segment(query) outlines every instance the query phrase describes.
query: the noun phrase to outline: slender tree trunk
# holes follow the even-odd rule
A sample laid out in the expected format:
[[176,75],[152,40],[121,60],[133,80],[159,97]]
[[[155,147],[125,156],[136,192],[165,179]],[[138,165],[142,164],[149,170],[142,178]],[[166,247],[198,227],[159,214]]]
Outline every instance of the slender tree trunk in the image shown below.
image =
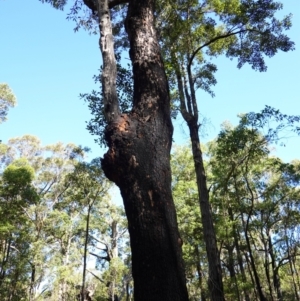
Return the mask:
[[293,281],[293,285],[295,296],[295,300],[299,301],[300,300],[299,291],[299,287],[297,287],[297,282],[295,278],[295,273],[297,273],[296,267],[293,260],[292,255],[290,251],[290,246],[288,238],[288,233],[286,227],[285,230],[285,240],[287,248],[290,269]]
[[240,292],[237,279],[235,268],[234,249],[234,243],[232,246],[230,243],[232,242],[228,241],[230,245],[227,245],[228,255],[228,268],[230,276],[230,288],[234,290],[236,293],[236,295],[237,301],[240,301],[241,299]]
[[[111,247],[109,251],[108,250],[110,260],[116,258],[118,258],[118,235],[117,226],[118,224],[116,220],[113,220],[111,224]],[[110,301],[117,301],[119,300],[119,296],[115,294],[116,278],[116,271],[114,266],[112,270],[111,268],[111,278],[112,280],[109,284],[108,290],[109,298]]]
[[269,252],[271,260],[272,269],[273,273],[273,282],[274,288],[277,294],[277,301],[283,301],[282,291],[281,286],[281,282],[279,272],[279,266],[277,266],[276,259],[276,257],[274,253],[273,245],[270,233],[269,231],[268,236]]
[[36,271],[36,267],[34,263],[32,263],[31,266],[31,278],[30,282],[29,297],[29,301],[35,300],[34,299],[35,291],[34,287],[35,285]]
[[133,111],[128,114],[120,114],[116,111],[109,114],[112,118],[105,132],[105,136],[109,149],[102,160],[102,167],[107,177],[119,186],[123,199],[128,222],[132,255],[132,271],[134,282],[134,301],[188,301],[181,247],[182,243],[178,229],[175,210],[171,192],[170,152],[173,128],[170,117],[170,104],[168,84],[166,77],[154,26],[154,0],[131,0],[129,4],[126,27],[130,43],[130,56],[133,67],[134,82]]
[[269,246],[269,240],[266,239],[264,234],[263,233],[263,229],[261,229],[261,238],[264,249],[264,268],[267,280],[268,287],[270,299],[270,301],[274,301],[273,294],[273,290],[271,281],[270,268],[269,253],[271,246],[270,244]]
[[9,237],[8,242],[5,242],[5,247],[3,253],[3,257],[1,265],[0,276],[0,289],[2,284],[2,283],[5,277],[7,267],[6,266],[10,255],[12,239],[10,238]]
[[203,286],[203,273],[202,269],[200,256],[198,246],[195,246],[195,250],[197,261],[197,270],[199,282],[199,287],[201,291],[201,301],[206,301],[206,293]]
[[244,225],[245,233],[245,237],[248,250],[251,268],[253,272],[255,282],[259,298],[260,301],[268,301],[263,292],[260,279],[257,271],[253,255],[251,247],[251,245],[248,233],[249,223],[250,216],[252,213],[252,207],[251,209],[247,219],[246,223],[244,222],[244,218],[242,213],[242,220]]
[[[245,272],[243,260],[240,248],[238,233],[234,222],[233,211],[231,207],[229,207],[228,210],[229,217],[231,222],[232,222],[233,231],[234,239],[234,243],[237,255],[237,259],[241,275],[242,280],[245,284],[247,281],[246,274]],[[245,298],[245,301],[250,301],[250,297],[248,292],[246,288],[243,289],[243,290]]]
[[192,149],[196,175],[199,197],[200,208],[203,227],[204,238],[206,247],[207,255],[209,266],[209,276],[208,283],[212,301],[220,301],[225,300],[223,291],[222,274],[219,252],[218,252],[216,239],[209,200],[209,191],[208,193],[206,178],[201,149],[200,146],[200,140],[198,130],[198,125],[196,119],[191,119],[188,123],[189,130],[192,143]]
[[[63,241],[61,241],[61,250],[60,250],[62,258],[62,262],[61,262],[63,267],[67,267],[69,264],[69,258],[70,254],[71,242],[72,239],[69,234],[66,242],[65,245]],[[60,279],[59,287],[59,291],[58,300],[61,301],[67,301],[67,290],[68,288],[67,279],[63,278]]]
[[90,203],[88,206],[87,218],[86,223],[85,237],[84,248],[83,267],[82,281],[81,296],[81,301],[85,301],[86,297],[85,298],[86,291],[85,284],[86,278],[86,274],[87,256],[87,248],[89,232],[90,213],[92,208],[93,203],[93,201],[91,205]]
[[180,111],[189,128],[192,145],[192,150],[196,176],[199,200],[203,229],[204,238],[209,266],[209,274],[208,285],[212,301],[221,301],[225,300],[224,297],[220,256],[217,247],[216,236],[214,228],[209,200],[209,193],[207,188],[207,184],[202,154],[200,146],[197,100],[195,94],[194,83],[190,66],[188,69],[188,79],[186,78],[184,68],[177,59],[176,54],[173,54],[173,61],[176,72],[177,81],[180,103]]

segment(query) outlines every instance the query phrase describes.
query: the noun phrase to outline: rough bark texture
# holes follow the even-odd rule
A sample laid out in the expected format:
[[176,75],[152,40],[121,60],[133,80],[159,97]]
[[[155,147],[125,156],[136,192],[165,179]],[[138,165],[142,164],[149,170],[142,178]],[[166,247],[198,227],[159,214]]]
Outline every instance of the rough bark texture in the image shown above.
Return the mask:
[[123,199],[128,222],[132,254],[132,270],[134,281],[134,301],[141,301],[183,301],[188,300],[181,249],[181,241],[178,230],[174,205],[171,192],[170,154],[171,140],[173,129],[170,117],[170,103],[168,85],[161,57],[154,24],[153,15],[154,0],[133,0],[129,4],[128,13],[125,26],[129,37],[130,45],[130,57],[133,65],[134,83],[133,109],[131,113],[118,115],[110,122],[106,130],[106,138],[109,148],[102,161],[102,167],[107,177],[119,186]]
[[105,117],[108,122],[112,121],[114,118],[120,114],[119,104],[118,102],[116,88],[116,76],[117,70],[116,65],[116,61],[114,53],[114,47],[112,29],[108,0],[98,0],[98,11],[100,31],[100,38],[99,42],[102,55],[103,62],[102,79],[102,85],[104,105],[104,113]]

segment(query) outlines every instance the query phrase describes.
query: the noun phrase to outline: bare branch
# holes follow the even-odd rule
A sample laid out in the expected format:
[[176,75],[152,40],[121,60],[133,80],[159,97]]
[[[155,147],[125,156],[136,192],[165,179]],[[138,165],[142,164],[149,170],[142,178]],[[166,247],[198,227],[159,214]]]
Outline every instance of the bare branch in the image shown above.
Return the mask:
[[91,274],[98,280],[103,283],[105,283],[102,279],[89,270],[87,268],[87,271]]

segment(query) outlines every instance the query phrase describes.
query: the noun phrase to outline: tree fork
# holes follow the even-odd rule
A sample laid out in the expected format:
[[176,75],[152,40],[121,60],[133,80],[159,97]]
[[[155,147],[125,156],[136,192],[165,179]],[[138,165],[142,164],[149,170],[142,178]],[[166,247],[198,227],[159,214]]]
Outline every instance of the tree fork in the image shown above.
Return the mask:
[[174,204],[171,191],[170,150],[171,146],[173,129],[170,116],[170,106],[169,89],[154,25],[154,0],[148,0],[142,1],[132,0],[129,4],[128,12],[125,24],[130,43],[130,56],[133,67],[134,86],[133,109],[129,114],[109,114],[114,111],[107,112],[111,118],[106,129],[105,136],[109,149],[102,160],[102,167],[107,177],[119,186],[123,199],[128,222],[132,255],[132,272],[134,280],[134,300],[139,301],[188,301],[181,247],[182,243],[179,235]]

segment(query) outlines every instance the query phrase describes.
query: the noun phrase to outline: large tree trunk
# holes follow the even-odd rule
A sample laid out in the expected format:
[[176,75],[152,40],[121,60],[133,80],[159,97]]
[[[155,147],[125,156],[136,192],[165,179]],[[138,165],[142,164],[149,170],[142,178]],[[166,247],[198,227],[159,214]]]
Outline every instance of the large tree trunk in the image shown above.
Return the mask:
[[130,43],[130,57],[132,61],[134,80],[133,111],[129,114],[108,114],[113,119],[109,122],[105,135],[109,148],[102,161],[102,167],[107,177],[119,186],[123,199],[128,222],[132,255],[132,272],[134,280],[134,301],[141,301],[180,301],[188,300],[181,249],[181,240],[179,235],[174,205],[171,192],[170,153],[172,135],[173,129],[170,117],[170,104],[168,84],[166,77],[154,26],[154,0],[132,0],[129,4],[126,27]]

